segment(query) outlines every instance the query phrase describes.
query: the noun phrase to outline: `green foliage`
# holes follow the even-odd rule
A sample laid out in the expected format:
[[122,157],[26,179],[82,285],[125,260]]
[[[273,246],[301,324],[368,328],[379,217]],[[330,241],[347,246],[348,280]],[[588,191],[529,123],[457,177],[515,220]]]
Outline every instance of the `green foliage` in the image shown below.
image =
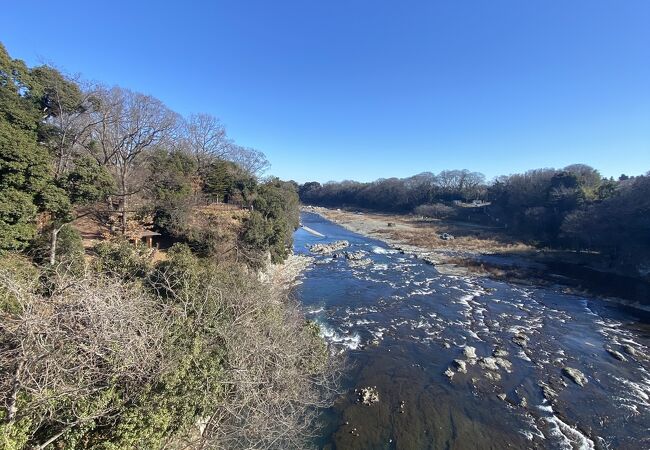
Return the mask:
[[29,97],[36,103],[40,111],[44,112],[48,115],[57,116],[63,113],[68,113],[79,109],[82,102],[83,95],[78,85],[65,77],[57,70],[48,66],[40,66],[30,70],[30,77],[32,81],[32,88],[29,93]]
[[37,202],[43,211],[47,211],[51,216],[54,221],[66,223],[73,220],[73,213],[71,201],[65,190],[53,184],[49,184],[36,195]]
[[22,450],[28,447],[27,444],[28,444],[33,424],[30,418],[26,417],[14,422],[10,423],[7,422],[5,417],[6,413],[0,409],[0,448],[7,450]]
[[[58,217],[70,217],[70,204],[65,192],[55,185],[51,173],[51,159],[46,149],[39,144],[36,131],[41,123],[45,92],[40,75],[31,73],[20,61],[11,60],[4,47],[0,46],[0,213],[0,251],[7,250],[24,249],[36,233],[35,219],[38,211],[47,211]],[[49,74],[53,76],[54,72],[49,70]]]
[[[30,282],[37,278],[39,274],[38,270],[30,260],[24,255],[14,252],[9,252],[0,257],[0,271],[11,275],[12,278],[16,280],[19,285],[24,286],[28,286]],[[19,307],[14,294],[5,288],[0,287],[0,312],[14,313],[18,311]]]
[[228,203],[235,203],[244,205],[248,205],[252,199],[256,184],[255,178],[243,170],[233,162],[222,160],[215,160],[207,169],[204,175],[203,182],[203,191],[211,198],[217,201]]
[[650,177],[646,175],[623,181],[617,189],[603,200],[578,209],[567,215],[562,225],[562,231],[564,236],[570,239],[572,243],[591,249],[597,249],[615,258],[621,263],[628,264],[641,263],[648,264],[650,251]]
[[0,121],[0,189],[15,188],[21,189],[27,192],[38,193],[49,180],[49,157],[46,151],[37,145],[35,135],[27,130],[18,128],[4,121]]
[[74,166],[66,176],[63,186],[69,197],[70,204],[81,205],[97,202],[105,199],[115,188],[113,179],[106,169],[98,164],[94,159],[86,156],[75,158]]
[[24,130],[35,133],[37,129],[37,125],[41,115],[38,108],[25,94],[29,92],[33,85],[29,70],[22,61],[12,59],[8,54],[4,46],[0,42],[0,122],[6,122],[18,129]]
[[322,371],[328,360],[328,348],[321,336],[321,330],[319,325],[316,321],[307,320],[301,330],[301,334],[300,339],[304,342],[306,347],[314,349],[314,351],[307,354],[305,356],[300,363],[308,373],[317,373]]
[[[65,266],[71,271],[78,274],[82,272],[84,267],[84,249],[81,235],[73,226],[66,224],[61,227],[58,233],[57,241],[56,264]],[[51,229],[50,232],[40,234],[33,244],[31,252],[37,262],[42,264],[48,262],[50,253],[51,245]]]
[[147,184],[147,188],[154,200],[162,202],[182,200],[192,194],[192,182],[197,169],[197,163],[191,156],[179,151],[168,152],[164,150],[160,149],[152,154],[150,161],[151,171]]
[[149,259],[147,255],[148,249],[141,247],[137,247],[124,239],[118,239],[111,241],[105,241],[101,242],[94,247],[96,258],[96,268],[100,271],[112,275],[116,275],[125,279],[132,279],[142,277],[148,273],[150,269]]
[[263,215],[259,212],[253,211],[250,215],[246,223],[246,225],[242,234],[241,240],[243,244],[252,249],[267,249],[270,245],[270,239],[272,235],[272,229],[270,223],[264,219]]
[[[290,250],[293,232],[299,225],[299,202],[297,193],[293,185],[281,181],[276,178],[258,186],[257,195],[253,203],[254,210],[247,221],[241,235],[241,240],[245,247],[254,252],[260,254],[268,251],[273,262],[281,262],[286,258]],[[262,264],[263,258],[255,258],[256,265]]]
[[151,208],[153,211],[154,223],[156,227],[172,235],[178,234],[189,214],[188,201],[193,192],[193,184],[197,166],[196,161],[188,155],[179,151],[167,152],[161,149],[153,154],[150,162],[151,172],[146,184],[146,188],[152,202]]
[[39,207],[39,198],[50,180],[47,163],[48,159],[47,153],[36,145],[35,137],[25,130],[20,129],[0,120],[0,251],[21,249],[25,248],[36,232],[35,220]]
[[23,250],[34,237],[36,233],[36,227],[34,221],[36,217],[37,208],[33,201],[33,197],[26,193],[12,188],[0,191],[0,253],[4,250]]

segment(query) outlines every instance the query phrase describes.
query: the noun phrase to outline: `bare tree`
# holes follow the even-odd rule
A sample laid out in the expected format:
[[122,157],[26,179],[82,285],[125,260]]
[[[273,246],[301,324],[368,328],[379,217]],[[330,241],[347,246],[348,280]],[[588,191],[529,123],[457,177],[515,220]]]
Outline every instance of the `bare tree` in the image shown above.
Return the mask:
[[98,124],[97,117],[92,117],[94,106],[95,89],[91,84],[82,82],[78,77],[67,76],[51,66],[42,66],[33,70],[31,74],[41,82],[44,93],[41,99],[43,115],[41,138],[55,156],[55,178],[59,179],[67,170],[76,152],[79,143],[90,129]]
[[86,141],[86,147],[99,163],[110,167],[116,177],[122,225],[122,232],[126,233],[129,198],[142,190],[143,176],[137,177],[137,171],[147,151],[162,143],[172,133],[178,117],[160,101],[152,97],[117,87],[110,89],[103,89],[97,92],[97,106],[95,114],[97,125],[93,127]]
[[[30,418],[32,425],[34,448],[42,449],[53,443],[71,429],[101,418],[108,418],[118,413],[123,403],[101,401],[101,397],[111,384],[120,383],[125,394],[135,395],[162,370],[162,345],[167,326],[165,312],[140,289],[115,280],[97,276],[78,279],[60,278],[52,295],[45,297],[38,293],[36,279],[30,284],[19,280],[10,272],[0,271],[0,298],[11,302],[15,307],[0,310],[0,394],[6,413],[5,418],[9,425],[23,418]],[[21,396],[30,400],[21,402]]]
[[266,157],[262,152],[255,149],[238,145],[227,137],[225,128],[217,118],[208,114],[193,114],[184,122],[183,134],[185,145],[196,160],[199,172],[203,173],[209,165],[217,160],[225,160],[235,163],[252,176],[259,176],[271,166]]
[[239,278],[235,286],[224,285],[223,278],[209,275],[199,281],[200,295],[187,287],[197,283],[191,274],[180,275],[158,270],[155,286],[162,295],[173,298],[181,310],[192,316],[195,330],[218,321],[215,338],[227,355],[222,382],[225,393],[211,399],[211,405],[197,421],[198,433],[181,439],[188,448],[224,449],[239,448],[306,448],[318,433],[317,420],[323,408],[329,406],[337,391],[343,361],[331,353],[319,335],[317,326],[306,322],[297,302],[288,297],[286,290],[261,283],[252,277]]
[[[131,283],[95,273],[78,278],[54,274],[48,295],[43,295],[38,273],[28,282],[8,271],[0,270],[0,302],[12,306],[0,309],[0,399],[4,421],[8,428],[29,422],[27,441],[33,448],[42,449],[74,434],[92,439],[111,439],[110,432],[104,434],[100,429],[119,423],[125,413],[147,395],[149,387],[169,375],[183,377],[188,364],[197,364],[190,377],[192,388],[178,393],[175,386],[163,394],[173,407],[178,395],[191,395],[195,414],[170,425],[162,432],[167,443],[159,448],[304,448],[317,431],[316,420],[322,408],[330,405],[336,389],[341,367],[318,334],[318,327],[305,321],[297,303],[286,297],[285,291],[262,283],[255,277],[220,270],[203,272],[164,263],[148,276],[153,292],[137,282]],[[201,353],[188,355],[188,347],[200,342]],[[148,425],[143,423],[141,432],[146,433]]]
[[246,172],[253,176],[259,177],[271,166],[265,155],[261,151],[251,148],[232,144],[225,158],[235,163]]
[[184,124],[184,134],[189,150],[196,159],[199,171],[203,171],[212,162],[216,159],[226,159],[230,151],[231,144],[226,136],[226,131],[224,127],[217,118],[211,115],[210,114],[191,114]]

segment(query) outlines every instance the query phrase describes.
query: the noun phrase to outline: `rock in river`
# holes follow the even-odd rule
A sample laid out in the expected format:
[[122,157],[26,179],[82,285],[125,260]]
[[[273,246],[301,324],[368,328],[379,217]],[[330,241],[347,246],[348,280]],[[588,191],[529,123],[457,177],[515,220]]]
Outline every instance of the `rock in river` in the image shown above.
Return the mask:
[[572,380],[581,387],[585,385],[588,381],[585,375],[580,371],[576,369],[569,367],[563,367],[563,374]]
[[359,390],[358,400],[365,405],[369,406],[379,401],[379,396],[378,392],[375,387],[367,387]]
[[339,240],[341,241],[336,241],[328,244],[324,243],[319,243],[311,245],[309,249],[312,253],[323,254],[328,254],[340,250],[349,246],[351,244],[346,240]]
[[464,355],[469,359],[476,359],[477,355],[476,354],[476,348],[471,346],[465,346],[464,349]]
[[497,364],[496,358],[490,357],[484,357],[486,358],[481,358],[479,361],[479,366],[480,366],[485,369],[494,371],[498,371],[499,369],[498,365]]
[[367,253],[361,250],[357,250],[359,251],[351,252],[344,252],[346,259],[351,260],[361,260],[365,258],[366,254]]
[[607,352],[613,357],[619,360],[620,361],[625,361],[627,360],[624,355],[619,352],[615,350],[610,348],[606,348]]
[[463,360],[459,359],[455,359],[453,362],[459,373],[467,373],[467,369],[466,362]]
[[527,347],[529,339],[529,337],[522,333],[518,333],[520,334],[515,335],[512,339],[513,342],[523,348]]

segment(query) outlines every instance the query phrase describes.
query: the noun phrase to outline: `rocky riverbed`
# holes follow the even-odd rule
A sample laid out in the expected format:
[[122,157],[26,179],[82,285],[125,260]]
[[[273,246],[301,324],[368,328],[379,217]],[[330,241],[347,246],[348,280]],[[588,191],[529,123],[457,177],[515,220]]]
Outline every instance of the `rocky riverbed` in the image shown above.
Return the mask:
[[[316,265],[306,273],[296,292],[311,319],[318,322],[333,351],[345,353],[350,362],[344,383],[344,394],[326,415],[328,427],[318,445],[340,448],[612,448],[633,449],[650,447],[647,429],[650,418],[650,326],[612,305],[594,298],[568,294],[552,286],[515,285],[469,274],[445,272],[416,256],[346,230],[316,215],[303,214],[303,222],[328,237],[323,239],[300,231],[296,233],[296,252],[309,253],[307,246],[345,240],[350,244],[344,251],[373,263],[365,266],[351,266],[346,257],[332,258],[332,254],[314,254]],[[359,391],[371,386],[379,400],[368,405],[359,401]]]

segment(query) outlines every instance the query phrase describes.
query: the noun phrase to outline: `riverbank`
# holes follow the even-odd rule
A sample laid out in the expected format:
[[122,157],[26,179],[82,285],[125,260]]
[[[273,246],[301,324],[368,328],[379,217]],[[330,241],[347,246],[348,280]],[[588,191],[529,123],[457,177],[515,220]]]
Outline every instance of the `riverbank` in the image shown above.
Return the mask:
[[[383,241],[393,248],[411,254],[435,266],[441,273],[464,275],[481,271],[469,262],[476,261],[482,255],[490,255],[500,253],[516,254],[532,251],[532,247],[513,240],[505,239],[487,227],[453,224],[447,224],[441,221],[431,220],[420,220],[411,216],[376,213],[364,213],[330,209],[322,207],[305,207],[304,211],[313,212],[356,233]],[[459,232],[461,227],[465,228],[463,232]],[[446,234],[448,239],[440,238]],[[489,275],[486,270],[483,275]]]
[[300,276],[313,262],[314,258],[306,255],[290,254],[282,264],[269,264],[265,270],[260,273],[260,280],[268,283],[274,290],[284,291],[292,288],[301,283]]
[[430,219],[426,220],[413,216],[352,211],[319,207],[303,207],[304,211],[315,213],[356,233],[382,241],[393,248],[415,256],[434,266],[442,274],[462,276],[487,276],[499,280],[523,284],[561,285],[568,292],[596,295],[611,301],[646,312],[650,312],[650,285],[647,281],[597,269],[579,262],[580,258],[567,258],[566,252],[542,251],[506,235],[499,229],[479,225]]

